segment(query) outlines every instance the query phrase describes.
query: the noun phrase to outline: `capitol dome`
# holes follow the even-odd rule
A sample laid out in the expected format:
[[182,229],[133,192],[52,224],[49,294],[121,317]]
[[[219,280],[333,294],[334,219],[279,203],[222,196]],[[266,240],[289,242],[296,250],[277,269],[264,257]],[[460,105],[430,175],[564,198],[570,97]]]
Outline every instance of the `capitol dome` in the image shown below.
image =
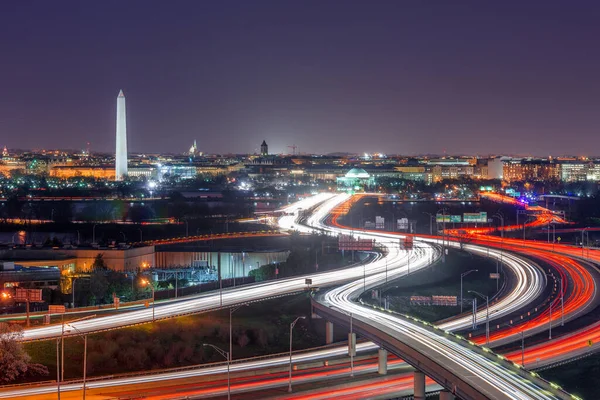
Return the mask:
[[347,172],[345,176],[346,178],[357,179],[368,179],[370,176],[368,172],[361,168],[352,168],[351,170]]

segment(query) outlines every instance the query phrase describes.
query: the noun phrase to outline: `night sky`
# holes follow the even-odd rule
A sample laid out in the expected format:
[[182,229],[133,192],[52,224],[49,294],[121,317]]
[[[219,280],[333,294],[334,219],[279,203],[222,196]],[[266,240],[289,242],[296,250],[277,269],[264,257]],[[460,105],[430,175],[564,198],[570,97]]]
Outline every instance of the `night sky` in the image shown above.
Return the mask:
[[479,154],[600,155],[600,1],[349,1],[244,0],[238,1],[129,1],[48,1],[4,0],[0,2],[0,144],[13,148],[83,148],[89,140],[92,151],[114,151],[116,96],[121,88],[127,97],[129,151],[137,152],[185,152],[195,138],[202,152],[255,152],[264,138],[273,152],[288,152],[287,145],[297,144],[299,152],[324,153],[338,151],[358,152]]

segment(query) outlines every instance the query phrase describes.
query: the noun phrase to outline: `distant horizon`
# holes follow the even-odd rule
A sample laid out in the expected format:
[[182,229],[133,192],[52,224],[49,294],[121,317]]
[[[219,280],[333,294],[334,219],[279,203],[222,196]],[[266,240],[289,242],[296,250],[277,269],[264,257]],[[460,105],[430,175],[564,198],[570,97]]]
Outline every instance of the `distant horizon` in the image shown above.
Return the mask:
[[[486,154],[453,154],[423,153],[418,154],[386,153],[373,152],[367,154],[372,155],[383,154],[387,157],[412,157],[416,158],[420,157],[457,158],[484,158],[501,157],[524,158],[535,158],[546,159],[551,158],[555,159],[560,158],[577,158],[600,159],[600,156],[566,154],[541,156],[537,155],[509,154],[496,154],[492,153]],[[278,156],[287,156],[291,157],[298,156],[356,156],[360,157],[364,156],[365,152],[349,152],[335,151],[327,153],[299,153],[295,154],[287,153],[276,153],[269,151],[269,155]],[[39,153],[44,152],[48,153],[57,152],[61,152],[73,154],[83,151],[85,149],[63,149],[59,148],[51,149],[34,149],[12,148],[7,147],[8,153]],[[127,154],[136,156],[151,155],[168,155],[187,156],[187,151],[177,152],[145,152],[131,151]],[[233,155],[238,156],[249,155],[247,156],[256,155],[260,156],[260,152],[222,152],[208,153],[200,151],[205,156],[219,156]],[[105,151],[95,151],[91,150],[90,154],[114,156],[115,152]]]

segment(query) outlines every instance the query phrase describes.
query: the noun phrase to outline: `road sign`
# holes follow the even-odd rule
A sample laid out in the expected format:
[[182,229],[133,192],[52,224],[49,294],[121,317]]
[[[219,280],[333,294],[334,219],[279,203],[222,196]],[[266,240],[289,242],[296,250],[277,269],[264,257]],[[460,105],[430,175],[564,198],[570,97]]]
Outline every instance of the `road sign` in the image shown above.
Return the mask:
[[25,301],[34,302],[42,302],[42,289],[34,289],[16,288],[15,295],[15,301],[20,302],[27,302]]
[[338,242],[339,250],[346,250],[367,251],[371,251],[373,248],[373,239],[356,239],[348,235],[340,235]]
[[66,307],[63,305],[49,305],[48,312],[50,314],[62,314],[66,312]]
[[312,279],[310,278],[306,278],[305,280],[305,284],[310,286],[311,284],[312,286]]
[[559,236],[557,239],[558,243],[559,242],[561,241],[561,237]]
[[412,236],[408,236],[400,240],[400,248],[406,250],[412,250],[413,248],[413,238]]
[[487,216],[487,212],[481,212],[477,213],[463,213],[463,222],[468,223],[486,223],[488,220]]
[[402,218],[397,220],[397,229],[402,230],[407,230],[409,227],[409,222],[407,218]]
[[439,223],[447,222],[448,223],[461,223],[462,219],[461,215],[449,215],[437,214],[436,217],[436,222]]

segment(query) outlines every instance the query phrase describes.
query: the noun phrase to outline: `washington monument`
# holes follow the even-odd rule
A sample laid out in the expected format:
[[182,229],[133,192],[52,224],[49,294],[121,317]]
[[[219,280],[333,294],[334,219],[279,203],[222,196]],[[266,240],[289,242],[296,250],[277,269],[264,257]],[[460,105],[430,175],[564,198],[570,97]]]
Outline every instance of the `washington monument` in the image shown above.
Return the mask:
[[127,176],[128,161],[127,156],[127,139],[126,116],[126,104],[125,97],[122,90],[119,93],[117,100],[116,134],[116,144],[115,167],[115,178],[117,181],[122,180]]

